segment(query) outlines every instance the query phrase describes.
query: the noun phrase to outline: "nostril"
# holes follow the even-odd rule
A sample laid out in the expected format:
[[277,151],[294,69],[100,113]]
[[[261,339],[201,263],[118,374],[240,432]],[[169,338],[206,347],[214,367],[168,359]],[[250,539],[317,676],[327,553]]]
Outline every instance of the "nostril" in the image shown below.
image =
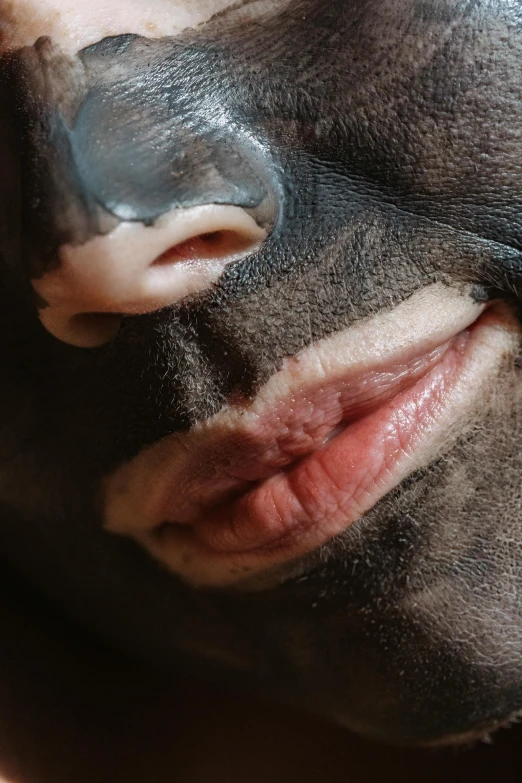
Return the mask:
[[246,253],[253,249],[259,242],[259,234],[243,233],[232,230],[216,230],[192,237],[166,251],[157,258],[154,263],[155,266],[177,263],[181,261],[194,260],[203,261],[223,259]]
[[32,282],[39,299],[47,304],[40,311],[40,319],[45,328],[58,339],[78,347],[97,347],[113,340],[118,333],[124,316],[147,314],[175,304],[188,296],[201,293],[215,283],[229,264],[256,251],[267,237],[267,229],[260,226],[249,213],[237,207],[217,205],[208,205],[186,210],[175,210],[163,216],[150,226],[138,223],[121,223],[109,234],[96,236],[82,245],[64,245],[60,250],[60,264]]

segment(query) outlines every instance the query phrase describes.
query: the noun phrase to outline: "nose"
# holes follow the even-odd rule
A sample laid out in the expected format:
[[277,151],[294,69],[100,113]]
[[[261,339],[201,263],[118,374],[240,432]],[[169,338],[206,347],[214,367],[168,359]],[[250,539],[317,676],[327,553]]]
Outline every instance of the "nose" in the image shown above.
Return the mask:
[[13,66],[13,90],[18,97],[21,146],[20,156],[24,186],[24,263],[36,293],[42,325],[57,338],[78,347],[98,347],[114,338],[124,316],[146,314],[171,305],[212,285],[231,262],[253,252],[280,219],[282,199],[278,167],[247,113],[233,120],[227,115],[225,103],[208,87],[191,61],[186,63],[187,47],[127,35],[105,39],[71,60],[46,39],[23,51]]
[[32,283],[41,303],[40,319],[47,330],[59,340],[78,347],[91,348],[105,344],[117,336],[123,316],[149,313],[174,304],[184,298],[207,288],[218,279],[227,265],[256,249],[267,234],[247,211],[237,206],[212,204],[188,208],[175,209],[162,216],[150,227],[142,223],[122,222],[109,234],[96,237],[79,246],[69,244],[61,247],[58,265]]

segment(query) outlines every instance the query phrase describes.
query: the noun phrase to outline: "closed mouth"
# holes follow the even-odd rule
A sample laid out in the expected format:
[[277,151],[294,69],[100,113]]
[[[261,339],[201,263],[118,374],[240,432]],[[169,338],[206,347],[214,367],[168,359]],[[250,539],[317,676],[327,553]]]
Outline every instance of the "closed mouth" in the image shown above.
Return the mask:
[[[500,357],[513,348],[516,325],[504,306],[482,307],[461,295],[446,326],[431,301],[424,311],[424,323],[416,323],[415,316],[423,312],[415,297],[397,308],[405,335],[376,318],[328,339],[286,363],[253,400],[239,399],[209,421],[196,426],[191,432],[166,438],[117,472],[107,483],[105,505],[108,530],[133,537],[168,567],[194,585],[225,586],[307,554],[343,532],[416,469],[428,465],[463,427],[476,409],[485,384],[498,370]],[[427,290],[427,298],[444,294]]]

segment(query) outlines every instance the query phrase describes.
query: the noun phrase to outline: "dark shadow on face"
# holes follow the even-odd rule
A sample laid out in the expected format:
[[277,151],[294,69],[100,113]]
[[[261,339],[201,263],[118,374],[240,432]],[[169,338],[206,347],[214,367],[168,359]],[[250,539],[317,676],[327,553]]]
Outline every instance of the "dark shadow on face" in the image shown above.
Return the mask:
[[232,687],[226,689],[152,670],[129,660],[121,651],[103,649],[68,623],[58,619],[19,587],[12,575],[2,583],[1,619],[3,631],[1,654],[0,714],[2,722],[0,749],[2,774],[9,780],[48,783],[64,780],[86,783],[96,780],[102,783],[140,783],[144,780],[167,783],[175,779],[190,783],[245,783],[263,783],[286,780],[290,783],[312,783],[321,778],[330,783],[344,783],[348,775],[360,783],[376,783],[391,771],[405,782],[456,783],[472,775],[475,783],[487,783],[496,776],[506,783],[518,783],[520,764],[520,728],[498,734],[494,745],[479,745],[470,752],[401,751],[360,740],[343,729],[303,713],[240,693]]
[[253,783],[287,780],[291,783],[312,783],[321,778],[331,783],[344,783],[348,775],[362,783],[376,783],[391,770],[405,782],[456,783],[472,775],[476,783],[487,783],[496,776],[506,783],[517,783],[520,764],[520,729],[498,734],[494,745],[479,745],[470,752],[401,751],[360,740],[341,728],[295,710],[239,692],[231,686],[226,689],[155,670],[128,659],[121,651],[106,650],[65,620],[57,618],[18,585],[12,574],[2,581],[1,619],[3,634],[0,658],[1,770],[7,781],[54,783],[57,779],[85,783],[95,780],[105,783],[140,783],[144,780],[169,783],[174,779],[189,783],[244,783],[246,778]]
[[[70,62],[46,40],[5,60],[0,127],[9,172],[0,185],[3,305],[0,320],[5,339],[0,347],[2,428],[0,549],[4,562],[35,590],[100,636],[162,666],[175,664],[267,688],[284,700],[306,705],[368,735],[394,742],[426,742],[491,727],[522,708],[520,512],[520,382],[514,356],[506,356],[501,375],[484,402],[484,418],[428,470],[419,471],[344,535],[297,569],[300,575],[259,593],[195,592],[162,570],[135,546],[104,534],[97,505],[101,482],[108,472],[163,436],[185,430],[218,412],[235,391],[252,396],[289,355],[401,301],[433,282],[474,285],[477,297],[505,300],[518,313],[522,242],[520,159],[522,144],[521,29],[517,13],[504,4],[297,0],[280,13],[256,11],[245,25],[240,7],[174,39],[150,40],[125,36],[98,43]],[[89,352],[59,344],[40,328],[27,277],[56,263],[62,242],[82,243],[126,218],[147,223],[174,205],[194,205],[210,197],[272,214],[271,235],[260,251],[229,267],[216,287],[165,311],[127,320],[115,342]],[[173,185],[165,176],[165,162],[180,148],[190,163]],[[127,160],[141,161],[128,177]]]

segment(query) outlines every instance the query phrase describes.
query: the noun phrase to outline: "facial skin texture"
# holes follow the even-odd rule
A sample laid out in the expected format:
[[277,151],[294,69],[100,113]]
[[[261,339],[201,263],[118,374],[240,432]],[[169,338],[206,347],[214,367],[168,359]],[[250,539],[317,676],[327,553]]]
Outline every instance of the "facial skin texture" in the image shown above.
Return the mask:
[[[238,396],[253,398],[289,357],[384,310],[393,310],[421,289],[438,283],[482,302],[499,301],[518,319],[521,269],[522,21],[513,3],[403,0],[294,0],[288,4],[244,3],[172,38],[120,37],[92,44],[77,55],[48,40],[10,54],[4,61],[0,142],[10,169],[0,185],[2,274],[1,410],[0,547],[3,561],[40,594],[105,639],[162,665],[183,666],[269,689],[279,697],[310,707],[370,736],[401,743],[447,741],[491,728],[522,710],[520,510],[520,384],[517,340],[499,359],[498,370],[470,418],[430,463],[412,474],[342,535],[254,590],[195,590],[160,566],[133,542],[104,532],[100,491],[106,478],[149,445],[211,418]],[[172,207],[198,203],[219,193],[253,210],[269,202],[270,236],[259,250],[227,268],[216,286],[161,312],[126,319],[115,341],[89,352],[59,343],[42,329],[29,279],[56,267],[59,247],[105,235],[132,207],[135,221],[150,221]],[[176,189],[164,188],[164,161],[176,147],[186,149],[191,164]],[[115,177],[130,159],[139,159],[150,178]],[[197,170],[193,152],[203,144],[208,167]],[[97,149],[88,147],[94,133],[100,134]],[[173,122],[174,137],[159,132]]]

